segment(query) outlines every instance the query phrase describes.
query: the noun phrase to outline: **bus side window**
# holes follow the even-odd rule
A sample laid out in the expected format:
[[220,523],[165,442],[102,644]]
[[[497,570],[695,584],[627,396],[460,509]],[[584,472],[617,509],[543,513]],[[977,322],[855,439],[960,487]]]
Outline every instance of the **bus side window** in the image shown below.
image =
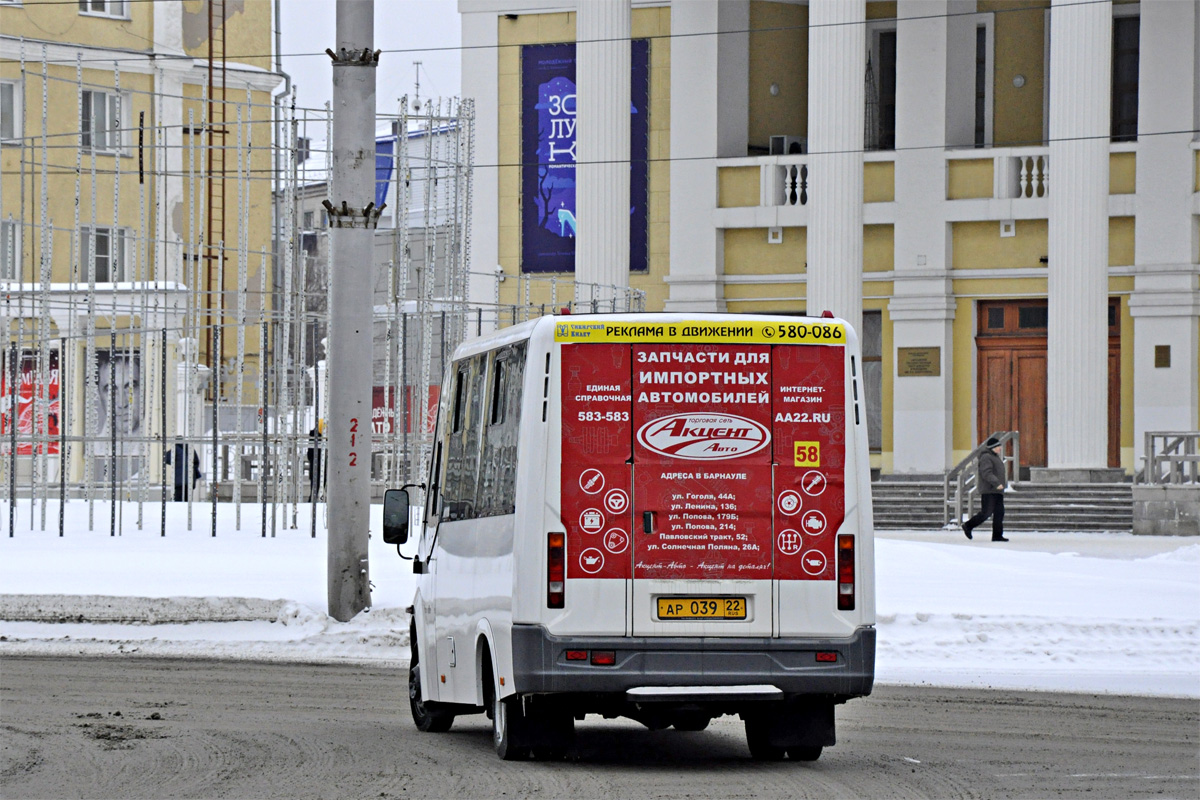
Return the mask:
[[454,391],[454,402],[452,414],[453,423],[451,429],[451,433],[460,433],[463,425],[464,405],[464,395],[469,377],[468,365],[464,364],[456,371]]
[[426,514],[427,528],[431,526],[438,513],[439,505],[442,446],[439,441],[435,448],[434,458],[432,462],[428,485]]
[[479,448],[484,421],[482,415],[484,400],[484,382],[486,378],[486,355],[477,355],[460,364],[456,371],[453,416],[453,424],[445,457],[446,468],[443,490],[442,515],[443,521],[466,520],[477,517],[476,503],[479,463]]
[[497,350],[494,359],[489,397],[488,424],[484,431],[481,452],[478,509],[478,516],[494,516],[512,514],[515,510],[517,455],[523,379],[527,346],[523,343]]

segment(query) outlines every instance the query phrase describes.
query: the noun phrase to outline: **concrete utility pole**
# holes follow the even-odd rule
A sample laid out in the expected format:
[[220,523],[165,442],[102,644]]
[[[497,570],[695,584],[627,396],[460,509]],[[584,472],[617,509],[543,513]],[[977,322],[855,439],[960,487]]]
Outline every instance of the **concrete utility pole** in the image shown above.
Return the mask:
[[373,50],[373,0],[338,0],[336,8],[336,51],[326,50],[333,61],[332,169],[330,198],[325,201],[329,217],[332,260],[329,303],[328,370],[327,468],[328,534],[327,570],[329,615],[345,622],[370,605],[368,558],[370,487],[372,384],[372,293],[371,276],[373,233],[381,209],[374,208],[376,69],[380,52]]

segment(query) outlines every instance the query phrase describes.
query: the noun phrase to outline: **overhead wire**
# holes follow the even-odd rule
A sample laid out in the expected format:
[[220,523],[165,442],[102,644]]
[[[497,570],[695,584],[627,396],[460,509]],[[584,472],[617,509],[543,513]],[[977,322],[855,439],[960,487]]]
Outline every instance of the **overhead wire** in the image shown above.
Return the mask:
[[[585,44],[627,41],[633,38],[651,40],[667,40],[719,36],[781,32],[866,25],[882,21],[880,18],[815,24],[807,23],[751,28],[740,28],[718,31],[702,31],[682,33],[651,34],[637,37],[609,37],[577,39],[572,43]],[[379,48],[382,54],[415,55],[428,53],[497,50],[531,44],[514,42],[501,44],[455,45],[397,48]],[[991,9],[987,13],[997,14],[1018,13],[1032,11],[1050,11],[1072,7],[1111,4],[1113,0],[1073,0],[1048,6],[1044,3],[1031,2],[1027,5]],[[321,52],[272,53],[250,53],[227,55],[230,59],[295,58],[328,57],[328,53]],[[978,15],[978,11],[963,11],[890,18],[882,18],[897,23],[952,18]],[[168,60],[204,60],[190,55],[129,53],[129,58]],[[67,5],[77,5],[78,0],[24,0],[24,7]],[[168,0],[123,0],[128,3],[146,3],[164,2]],[[96,60],[111,62],[110,58]]]

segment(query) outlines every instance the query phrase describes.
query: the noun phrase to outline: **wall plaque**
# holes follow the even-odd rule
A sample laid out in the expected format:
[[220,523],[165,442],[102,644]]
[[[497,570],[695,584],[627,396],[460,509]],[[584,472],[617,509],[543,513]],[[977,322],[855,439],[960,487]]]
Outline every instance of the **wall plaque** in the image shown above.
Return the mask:
[[898,354],[898,377],[933,377],[940,376],[940,347],[901,347],[896,349]]

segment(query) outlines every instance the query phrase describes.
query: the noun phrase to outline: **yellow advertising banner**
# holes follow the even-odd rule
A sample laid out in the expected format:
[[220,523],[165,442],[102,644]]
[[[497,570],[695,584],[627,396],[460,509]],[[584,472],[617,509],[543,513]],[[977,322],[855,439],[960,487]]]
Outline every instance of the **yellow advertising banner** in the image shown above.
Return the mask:
[[741,320],[727,322],[682,320],[665,323],[654,322],[638,323],[628,321],[610,322],[591,320],[563,320],[555,323],[555,341],[561,343],[664,343],[687,344],[799,344],[840,345],[846,342],[845,326],[839,322],[829,322],[818,319],[808,319],[803,322],[764,322]]

